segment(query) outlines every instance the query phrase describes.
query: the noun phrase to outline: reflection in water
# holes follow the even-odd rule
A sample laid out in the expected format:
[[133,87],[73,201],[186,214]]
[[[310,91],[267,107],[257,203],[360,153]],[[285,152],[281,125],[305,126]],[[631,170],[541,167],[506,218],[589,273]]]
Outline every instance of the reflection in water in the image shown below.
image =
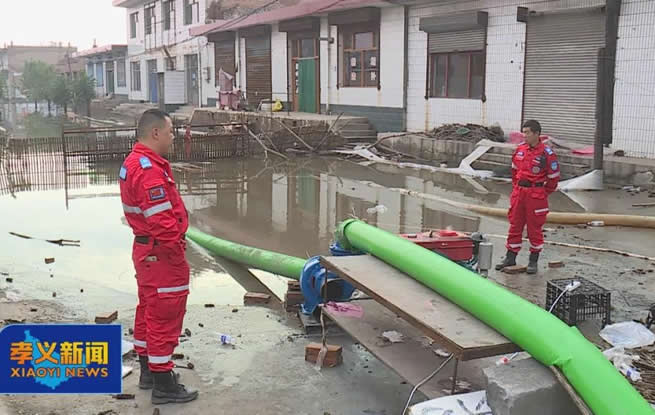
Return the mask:
[[[278,163],[256,159],[226,160],[202,163],[174,163],[175,179],[191,215],[191,224],[210,234],[244,244],[302,257],[328,253],[333,231],[340,221],[354,216],[394,233],[415,232],[425,228],[452,228],[464,231],[478,231],[480,224],[479,217],[455,212],[439,203],[402,195],[386,188],[368,187],[366,182],[455,197],[469,196],[493,202],[499,199],[499,192],[475,193],[467,181],[452,175],[408,176],[397,171],[383,171],[351,162],[320,158],[310,158]],[[97,300],[102,302],[107,291],[113,292],[116,303],[132,304],[135,290],[134,273],[130,257],[132,233],[124,223],[119,194],[117,163],[87,164],[83,163],[69,164],[66,169],[52,161],[34,166],[23,157],[6,160],[0,166],[0,215],[4,218],[0,227],[0,245],[4,246],[0,265],[12,272],[21,269],[26,276],[32,274],[39,277],[17,281],[16,287],[31,291],[29,296],[48,295],[65,285],[71,290],[57,296],[73,303],[88,301],[90,290],[85,290],[87,299],[80,295],[77,286],[92,286],[98,290]],[[192,245],[188,254],[193,271],[191,303],[241,303],[244,291],[257,289],[248,275],[238,273],[231,264],[223,264]],[[9,231],[53,239],[82,239],[82,248],[66,249],[8,236]],[[57,257],[57,278],[49,279],[49,272],[41,265],[44,257]],[[367,209],[384,204],[386,212],[369,214]],[[57,154],[44,155],[44,160],[56,160]],[[227,269],[235,278],[229,277],[222,269]]]

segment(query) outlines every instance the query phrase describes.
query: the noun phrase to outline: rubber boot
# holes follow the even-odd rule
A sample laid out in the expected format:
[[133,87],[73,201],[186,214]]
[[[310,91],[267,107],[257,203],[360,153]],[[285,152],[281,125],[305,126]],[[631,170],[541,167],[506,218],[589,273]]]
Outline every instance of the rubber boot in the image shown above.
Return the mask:
[[516,265],[516,261],[517,253],[512,251],[508,250],[504,259],[501,263],[496,265],[495,269],[499,271],[507,267]]
[[148,357],[139,355],[140,371],[139,383],[138,385],[139,389],[146,390],[152,389],[154,384],[152,372],[150,370],[148,366]]
[[527,274],[536,274],[538,271],[538,265],[539,253],[537,253],[533,252],[532,254],[531,252],[529,259],[529,263],[526,270]]
[[188,389],[183,385],[178,383],[178,379],[172,371],[168,372],[153,372],[154,384],[151,400],[152,404],[156,405],[170,403],[183,403],[195,400],[198,396],[198,390]]

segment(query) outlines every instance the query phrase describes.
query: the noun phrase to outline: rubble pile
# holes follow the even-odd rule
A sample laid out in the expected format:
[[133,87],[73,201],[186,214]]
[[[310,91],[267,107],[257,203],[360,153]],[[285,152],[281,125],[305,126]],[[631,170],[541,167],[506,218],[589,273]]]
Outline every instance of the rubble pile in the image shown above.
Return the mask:
[[427,134],[431,137],[440,140],[460,140],[472,142],[478,142],[484,139],[487,139],[496,142],[505,142],[505,137],[504,132],[500,126],[495,126],[487,127],[475,124],[445,124],[432,130]]

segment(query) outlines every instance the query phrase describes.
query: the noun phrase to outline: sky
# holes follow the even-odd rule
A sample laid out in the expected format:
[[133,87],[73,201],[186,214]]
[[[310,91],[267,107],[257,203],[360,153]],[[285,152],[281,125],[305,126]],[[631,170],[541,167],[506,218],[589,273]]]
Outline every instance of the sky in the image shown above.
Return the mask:
[[69,43],[81,50],[91,48],[95,38],[98,46],[109,44],[126,44],[126,9],[111,7],[112,0],[0,0],[0,47],[13,41],[14,45],[47,45],[51,42],[62,42],[63,46]]

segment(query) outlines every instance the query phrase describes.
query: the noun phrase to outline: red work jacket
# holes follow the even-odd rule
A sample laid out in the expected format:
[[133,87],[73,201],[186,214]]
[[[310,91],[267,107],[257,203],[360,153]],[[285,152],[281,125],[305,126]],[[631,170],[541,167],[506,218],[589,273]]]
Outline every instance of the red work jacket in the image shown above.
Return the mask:
[[135,236],[147,236],[149,241],[148,245],[134,244],[133,260],[139,262],[149,255],[155,243],[163,251],[172,257],[184,258],[184,254],[186,243],[183,239],[188,227],[188,215],[182,199],[177,190],[170,165],[168,161],[141,143],[137,143],[122,165],[119,175],[120,190],[124,213],[128,223],[133,230]]
[[555,154],[552,149],[541,142],[534,147],[530,147],[526,142],[519,145],[514,154],[512,160],[512,181],[515,189],[521,181],[526,181],[533,185],[536,184],[542,184],[547,194],[554,192],[557,188],[560,176],[560,167]]

